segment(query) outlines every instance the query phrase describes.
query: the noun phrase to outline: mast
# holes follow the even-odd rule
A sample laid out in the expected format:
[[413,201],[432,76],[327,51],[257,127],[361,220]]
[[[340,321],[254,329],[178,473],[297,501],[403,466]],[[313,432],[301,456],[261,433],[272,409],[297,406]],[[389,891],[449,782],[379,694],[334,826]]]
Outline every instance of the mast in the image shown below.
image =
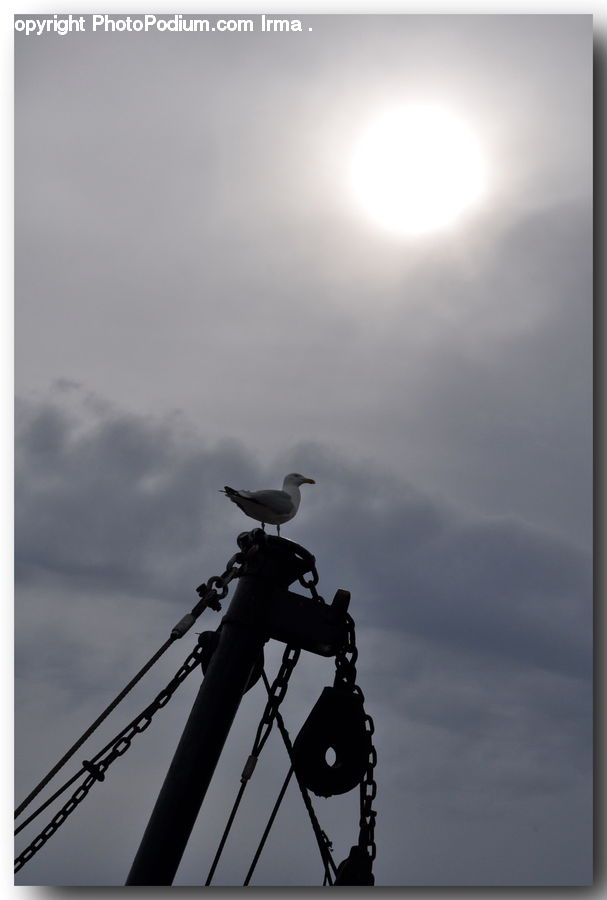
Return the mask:
[[[349,599],[347,592],[339,591],[332,606],[321,605],[309,598],[289,592],[288,587],[310,569],[311,554],[299,545],[282,538],[264,535],[253,554],[248,555],[233,598],[220,626],[218,641],[126,881],[126,885],[171,885],[176,873],[242,697],[266,641],[272,637],[327,656],[333,655],[343,633],[343,621]],[[258,531],[240,535],[238,542],[241,547],[251,543]]]

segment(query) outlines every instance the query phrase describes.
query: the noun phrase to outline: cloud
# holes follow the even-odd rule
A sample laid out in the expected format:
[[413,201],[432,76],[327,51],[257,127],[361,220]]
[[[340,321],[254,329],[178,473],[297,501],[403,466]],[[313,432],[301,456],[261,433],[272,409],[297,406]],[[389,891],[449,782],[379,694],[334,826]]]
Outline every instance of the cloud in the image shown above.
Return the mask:
[[[591,214],[592,20],[590,16],[317,16],[303,35],[80,34],[16,39],[16,213],[17,545],[16,662],[17,794],[22,797],[159,645],[195,599],[194,586],[223,569],[239,532],[254,525],[218,492],[224,484],[251,488],[275,485],[293,469],[317,478],[284,534],[315,552],[323,596],[348,588],[357,625],[359,680],[375,720],[378,760],[378,884],[584,884],[591,878]],[[353,145],[372,117],[409,99],[440,102],[463,116],[485,146],[492,176],[487,202],[455,229],[404,242],[380,232],[356,210],[346,177]],[[88,799],[18,877],[21,883],[122,884],[197,688],[194,674]],[[178,884],[202,884],[265,701],[259,685],[244,699],[179,874]],[[322,880],[316,850],[298,795],[290,791],[258,870],[257,884],[311,884]],[[218,876],[219,883],[239,884],[287,762],[279,739],[269,741]],[[195,640],[190,634],[165,656],[82,753],[90,756],[168,681]],[[293,735],[332,675],[333,661],[302,655],[283,710]],[[357,836],[356,792],[316,804],[341,859]],[[275,673],[283,649],[273,641],[266,649],[268,672]],[[197,628],[215,628],[220,617],[208,611]]]
[[[19,404],[17,435],[17,736],[20,749],[18,780],[23,794],[98,712],[194,602],[193,587],[222,567],[235,548],[232,535],[253,525],[216,492],[225,483],[255,487],[278,482],[285,471],[301,468],[319,481],[307,491],[288,535],[316,553],[321,590],[329,601],[336,587],[350,588],[359,644],[358,677],[378,729],[378,883],[513,883],[533,871],[533,879],[583,879],[585,852],[578,843],[563,859],[556,813],[585,832],[590,827],[584,812],[591,768],[591,606],[589,558],[575,547],[512,518],[499,521],[474,516],[440,503],[371,465],[365,468],[318,445],[299,445],[263,466],[237,444],[207,445],[182,418],[155,419],[125,413],[74,386],[59,385],[50,397]],[[189,702],[187,692],[155,727],[154,748],[142,737],[132,760],[113,773],[117,786],[76,812],[84,829],[76,834],[74,822],[22,872],[40,883],[122,883]],[[214,830],[219,830],[264,697],[250,692],[204,808],[214,827],[198,825],[192,841],[211,856]],[[306,827],[296,794],[284,810],[294,824],[278,832],[259,871],[259,883],[308,884],[306,860],[315,848],[294,856],[285,846]],[[331,673],[332,663],[304,656],[285,704],[285,716],[293,735]],[[319,802],[324,819],[340,836],[336,852],[345,854],[356,836],[355,802],[349,797]],[[262,810],[278,789],[274,773],[286,767],[279,741],[268,753],[253,807],[245,817],[245,836],[256,829],[255,809]],[[420,833],[409,837],[419,856],[403,864],[400,834],[418,818],[443,859],[432,861]],[[174,655],[124,709],[123,716],[142,707],[175,666]],[[502,864],[473,861],[470,841],[488,850],[501,833],[506,857]],[[201,883],[200,853],[188,849],[178,883]],[[238,843],[231,850],[217,883],[239,883]],[[111,802],[123,804],[127,796],[131,809],[110,839]],[[42,747],[30,737],[54,719],[51,738]],[[457,821],[469,830],[455,839],[458,853],[448,850]],[[266,663],[273,670],[281,649],[270,644]],[[535,870],[529,859],[534,846],[545,854]],[[73,840],[83,848],[74,868]]]
[[192,565],[203,549],[220,506],[217,490],[231,473],[246,475],[249,467],[241,448],[229,443],[208,451],[194,444],[177,416],[156,422],[144,417],[116,412],[86,397],[71,414],[59,395],[50,405],[22,404],[17,415],[17,546],[17,577],[26,579],[38,571],[66,578],[82,578],[99,586],[109,585],[123,590],[175,592],[173,578]]

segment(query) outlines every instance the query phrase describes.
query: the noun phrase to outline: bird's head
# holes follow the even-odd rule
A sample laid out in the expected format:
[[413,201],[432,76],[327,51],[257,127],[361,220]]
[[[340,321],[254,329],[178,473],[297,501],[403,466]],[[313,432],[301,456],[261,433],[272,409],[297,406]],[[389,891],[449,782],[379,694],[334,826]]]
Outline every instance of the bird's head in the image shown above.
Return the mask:
[[290,485],[299,487],[303,483],[316,484],[315,480],[304,476],[298,473],[290,473],[285,477],[284,482],[284,486]]

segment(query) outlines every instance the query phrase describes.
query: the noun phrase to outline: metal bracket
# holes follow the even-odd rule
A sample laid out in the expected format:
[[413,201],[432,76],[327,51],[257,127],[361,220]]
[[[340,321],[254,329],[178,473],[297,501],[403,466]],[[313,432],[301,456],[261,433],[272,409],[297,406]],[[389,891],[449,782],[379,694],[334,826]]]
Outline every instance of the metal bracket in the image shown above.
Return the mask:
[[269,599],[267,620],[270,637],[295,647],[326,657],[334,656],[338,649],[346,642],[346,614],[350,600],[350,592],[342,589],[338,589],[330,606],[312,598],[289,591],[276,591]]

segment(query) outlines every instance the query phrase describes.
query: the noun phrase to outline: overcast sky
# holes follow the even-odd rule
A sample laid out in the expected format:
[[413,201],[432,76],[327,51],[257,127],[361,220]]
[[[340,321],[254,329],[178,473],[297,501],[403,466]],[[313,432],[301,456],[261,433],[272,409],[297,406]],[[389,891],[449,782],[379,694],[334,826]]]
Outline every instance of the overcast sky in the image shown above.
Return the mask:
[[[223,569],[239,533],[253,525],[217,489],[279,487],[286,472],[301,471],[318,482],[302,488],[302,509],[283,533],[316,554],[323,597],[348,588],[359,642],[358,678],[377,728],[377,885],[579,885],[591,882],[592,182],[592,21],[590,16],[305,16],[301,34],[92,33],[54,34],[16,37],[16,579],[16,793],[19,801],[154,651],[195,600],[194,586]],[[357,205],[347,176],[356,140],[377,114],[413,102],[438,103],[466,122],[483,147],[489,172],[486,196],[448,228],[421,235],[390,234]],[[194,675],[55,836],[17,876],[19,885],[123,885],[194,695]],[[175,883],[203,885],[263,708],[260,684],[244,700]],[[257,869],[255,885],[321,885],[322,870],[302,801],[292,787]],[[289,763],[278,738],[268,743],[214,884],[240,885]],[[194,634],[177,644],[76,760],[92,755],[156,694],[191,651]],[[332,662],[304,656],[282,708],[293,737],[330,678]],[[339,861],[358,837],[357,792],[315,803]],[[17,839],[18,852],[51,817],[45,814]],[[266,648],[268,672],[275,673],[283,648],[275,643]],[[199,628],[217,628],[221,616],[208,611]]]

